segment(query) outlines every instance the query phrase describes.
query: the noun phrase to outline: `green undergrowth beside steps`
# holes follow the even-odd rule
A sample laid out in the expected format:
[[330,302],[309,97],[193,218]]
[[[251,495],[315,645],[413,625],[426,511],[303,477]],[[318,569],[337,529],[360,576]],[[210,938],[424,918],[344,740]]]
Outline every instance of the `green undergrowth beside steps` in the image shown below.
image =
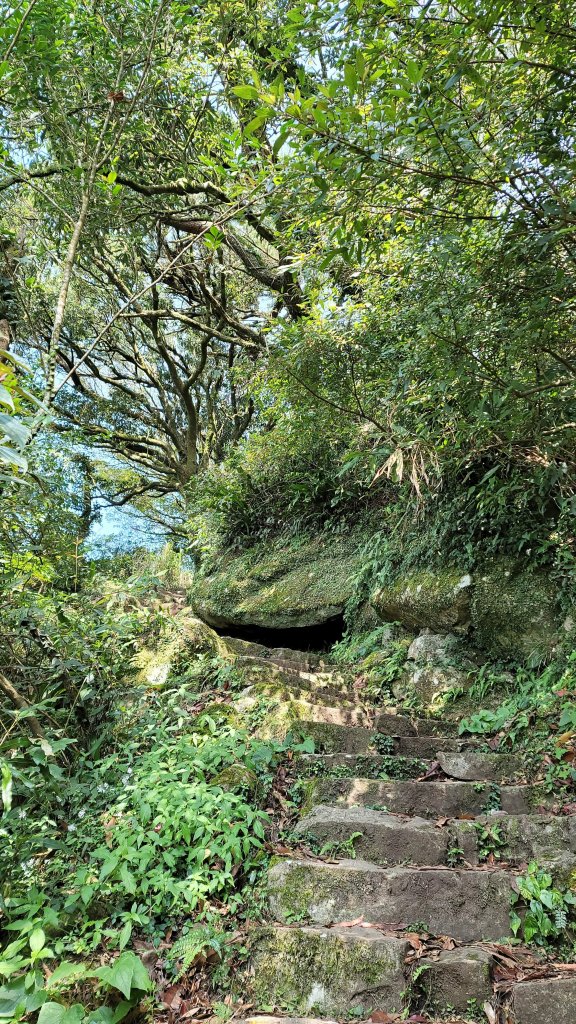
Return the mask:
[[[167,1011],[161,993],[177,982],[184,999],[188,986],[205,1002],[209,992],[226,991],[230,971],[241,958],[246,921],[261,917],[258,889],[268,861],[268,845],[278,827],[274,819],[290,816],[293,802],[286,790],[284,767],[300,747],[297,740],[259,740],[233,712],[232,662],[209,651],[192,653],[189,623],[178,646],[175,627],[166,618],[155,625],[157,648],[173,657],[163,683],[143,684],[141,661],[137,657],[133,673],[118,680],[108,702],[109,712],[88,734],[59,739],[57,731],[40,740],[5,737],[0,748],[2,868],[0,886],[0,1021],[39,1020],[40,1024],[114,1024],[124,1018],[155,1019]],[[146,629],[132,650],[153,639]]]
[[[398,755],[392,735],[367,727],[369,748],[349,760],[328,757],[330,722],[306,729],[298,721],[324,705],[358,711],[371,723],[382,711],[420,719],[420,735],[439,733],[473,742],[475,752],[515,754],[522,760],[524,781],[535,783],[556,814],[575,809],[576,654],[568,654],[541,668],[474,660],[464,637],[442,647],[450,668],[467,675],[467,688],[446,690],[431,705],[405,685],[415,665],[414,633],[397,624],[381,623],[348,633],[330,652],[291,664],[286,651],[261,674],[272,652],[240,640],[230,642],[185,612],[167,617],[160,606],[153,616],[124,623],[130,640],[127,674],[110,677],[106,719],[86,731],[12,744],[8,735],[0,750],[3,784],[0,829],[8,857],[3,861],[0,912],[0,1021],[24,1020],[40,1024],[70,1024],[62,1015],[76,1006],[73,1024],[113,1024],[123,1018],[163,1019],[165,993],[176,987],[182,1000],[200,999],[207,1006],[241,1005],[245,994],[239,970],[249,963],[253,940],[268,920],[265,879],[270,858],[299,852],[329,862],[356,858],[364,833],[353,825],[342,839],[324,842],[293,829],[316,776],[337,782],[358,777],[379,782],[447,778],[429,758]],[[562,961],[574,960],[576,879],[568,872],[549,871],[536,861],[517,869],[516,898],[511,910],[509,938]],[[508,838],[498,821],[500,785],[471,782],[482,790],[485,817],[474,826],[481,865],[506,864]],[[462,867],[460,835],[455,829],[445,866]],[[426,632],[420,635],[418,653],[440,650]]]

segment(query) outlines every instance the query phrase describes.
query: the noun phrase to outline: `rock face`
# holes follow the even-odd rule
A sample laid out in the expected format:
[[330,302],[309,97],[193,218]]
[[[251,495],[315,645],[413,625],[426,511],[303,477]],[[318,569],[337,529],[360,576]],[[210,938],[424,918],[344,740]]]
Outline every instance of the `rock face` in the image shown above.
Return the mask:
[[561,635],[561,619],[557,606],[557,590],[547,576],[541,573],[518,568],[513,562],[500,558],[490,567],[475,574],[472,602],[472,621],[474,641],[482,651],[496,657],[511,657],[519,659],[544,659],[550,656]]
[[410,629],[428,628],[436,632],[449,631],[455,629],[463,630],[468,625],[470,617],[470,590],[472,582],[471,576],[454,569],[433,572],[419,572],[398,580],[394,584],[382,588],[373,595],[372,603],[379,615],[386,621],[397,621]]
[[298,546],[282,547],[269,543],[260,543],[236,556],[223,558],[219,563],[204,574],[200,573],[195,577],[189,597],[193,610],[204,621],[219,628],[249,625],[273,629],[284,629],[306,627],[322,624],[342,614],[346,602],[352,593],[354,577],[360,566],[357,543],[353,537],[319,537]]
[[450,666],[412,665],[408,663],[406,668],[398,682],[393,685],[394,696],[401,699],[411,695],[416,695],[419,699],[429,710],[433,711],[442,705],[442,699],[447,693],[466,690],[469,686],[471,681],[469,674]]
[[467,635],[472,645],[485,655],[523,660],[544,660],[550,657],[559,641],[576,628],[574,616],[561,617],[558,606],[556,585],[544,573],[528,569],[505,558],[498,559],[469,575],[456,568],[412,573],[377,591],[372,598],[373,606],[384,621],[399,621],[405,628],[426,630],[410,645],[407,658],[415,663],[413,685],[425,695],[435,685],[427,673],[446,669],[458,635]]

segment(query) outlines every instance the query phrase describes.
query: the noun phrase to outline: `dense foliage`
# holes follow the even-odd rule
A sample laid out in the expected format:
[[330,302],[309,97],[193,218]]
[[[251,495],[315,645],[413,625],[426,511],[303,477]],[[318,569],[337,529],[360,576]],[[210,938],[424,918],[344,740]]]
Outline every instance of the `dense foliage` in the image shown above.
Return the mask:
[[[366,542],[356,598],[408,567],[454,562],[465,571],[499,554],[546,568],[568,606],[576,584],[576,201],[572,115],[575,99],[576,4],[519,0],[207,0],[194,4],[181,0],[28,0],[0,6],[0,612],[4,639],[0,671],[0,739],[2,874],[0,879],[1,1019],[39,1013],[40,1024],[64,1024],[62,1003],[76,997],[65,1021],[114,1024],[144,999],[150,987],[132,950],[134,942],[169,946],[191,913],[197,926],[173,956],[173,974],[199,957],[222,953],[225,915],[242,915],[247,892],[264,864],[269,788],[284,749],[255,739],[204,707],[233,684],[209,661],[161,693],[136,689],[133,655],[163,639],[183,590],[177,553],[164,562],[145,555],[99,559],[91,546],[98,523],[115,507],[135,510],[197,559],[280,536],[298,543],[304,534],[358,530]],[[572,730],[560,675],[516,678],[516,692],[466,722],[479,737],[506,729],[522,734],[550,714]],[[552,936],[569,904],[534,866],[522,884],[521,897],[543,901],[534,934]],[[334,654],[346,666],[383,641],[376,627],[361,637],[347,637]],[[406,655],[399,645],[370,678],[372,697],[387,692]],[[572,770],[561,751],[542,747],[563,783]],[[218,783],[220,772],[241,764],[244,780],[230,789]],[[48,983],[41,967],[57,960],[61,965]]]

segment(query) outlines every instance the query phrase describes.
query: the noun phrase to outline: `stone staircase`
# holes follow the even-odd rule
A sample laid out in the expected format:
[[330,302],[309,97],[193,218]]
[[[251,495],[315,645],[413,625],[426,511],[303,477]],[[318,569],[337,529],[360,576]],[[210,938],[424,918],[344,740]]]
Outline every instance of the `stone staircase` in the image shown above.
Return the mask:
[[[292,720],[315,741],[315,752],[299,758],[298,769],[306,793],[302,816],[294,830],[294,855],[274,859],[269,870],[269,907],[274,923],[266,927],[258,940],[252,961],[254,1005],[261,1010],[351,1020],[378,1014],[376,1019],[405,1019],[462,1021],[479,1020],[508,1024],[576,1024],[576,968],[539,970],[495,993],[494,968],[510,935],[510,908],[515,876],[531,858],[564,874],[576,868],[576,817],[553,816],[539,787],[525,782],[521,762],[512,755],[479,752],[472,743],[458,739],[455,723],[412,719],[366,706],[343,675],[309,654],[293,651],[268,651],[253,644],[239,658],[248,682],[244,698],[268,685],[293,709]],[[497,824],[498,849],[486,856],[486,834]],[[260,1024],[277,1020],[258,1016]]]

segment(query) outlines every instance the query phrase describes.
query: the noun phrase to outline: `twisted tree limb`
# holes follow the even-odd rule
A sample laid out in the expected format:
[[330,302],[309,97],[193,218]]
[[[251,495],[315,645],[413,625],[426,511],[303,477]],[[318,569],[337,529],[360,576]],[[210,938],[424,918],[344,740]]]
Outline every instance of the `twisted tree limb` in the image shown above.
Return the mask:
[[[0,691],[20,710],[26,710],[31,707],[30,703],[24,698],[7,678],[0,672]],[[47,742],[47,738],[37,718],[32,715],[26,715],[26,720],[32,733],[38,739]]]

